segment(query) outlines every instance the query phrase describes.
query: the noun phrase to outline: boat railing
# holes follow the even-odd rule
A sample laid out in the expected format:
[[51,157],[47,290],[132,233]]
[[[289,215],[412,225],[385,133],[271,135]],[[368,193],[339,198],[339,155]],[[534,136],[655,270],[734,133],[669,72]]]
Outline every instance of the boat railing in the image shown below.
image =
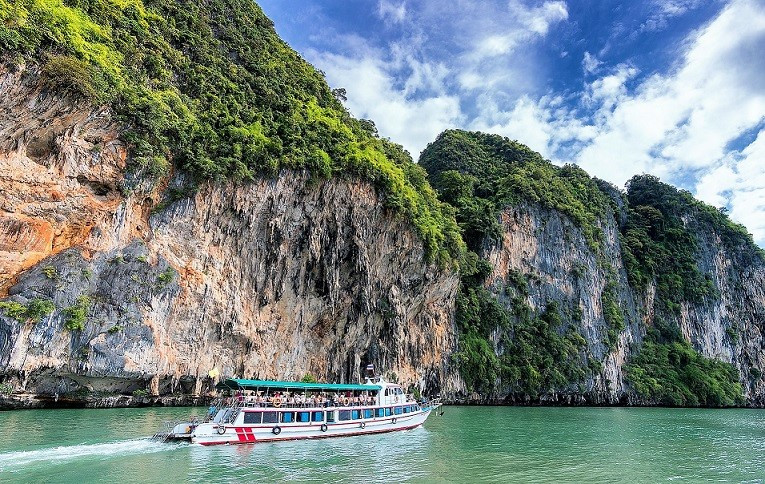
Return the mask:
[[174,433],[174,429],[181,424],[188,424],[187,426],[188,430],[191,430],[197,426],[200,422],[197,416],[193,415],[189,419],[176,421],[164,421],[160,428],[152,437],[152,439],[164,442],[172,439],[178,436]]
[[442,400],[440,396],[438,396],[433,398],[427,399],[429,398],[424,398],[419,402],[422,408],[429,408],[433,409],[438,407],[442,405]]
[[[237,414],[243,408],[293,409],[326,408],[351,408],[406,405],[419,403],[413,398],[408,398],[401,402],[379,405],[376,400],[364,402],[347,402],[335,400],[330,400],[319,402],[295,402],[283,401],[279,402],[267,401],[256,401],[248,400],[246,396],[242,399],[234,397],[220,399],[212,404],[217,409],[221,409],[225,408],[235,410]],[[214,416],[208,415],[206,421],[210,421]]]
[[[337,401],[313,402],[283,402],[279,403],[269,402],[237,401],[233,400],[224,406],[231,408],[271,408],[275,409],[286,408],[319,408],[342,407],[362,407],[377,406],[377,401],[365,402],[348,402],[348,403]],[[412,401],[400,403],[416,403]]]
[[165,421],[157,432],[153,435],[152,440],[158,440],[164,442],[168,440],[171,434],[174,427],[173,422],[169,421]]

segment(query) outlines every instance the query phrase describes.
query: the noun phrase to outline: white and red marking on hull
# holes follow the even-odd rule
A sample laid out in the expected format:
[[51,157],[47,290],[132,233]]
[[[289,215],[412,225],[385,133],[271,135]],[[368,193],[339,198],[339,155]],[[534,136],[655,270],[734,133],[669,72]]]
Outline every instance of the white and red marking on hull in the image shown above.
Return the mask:
[[223,445],[227,444],[231,445],[248,443],[301,440],[342,437],[386,433],[404,430],[411,430],[422,425],[421,423],[414,425],[405,427],[353,432],[332,434],[299,436],[273,437],[268,437],[257,439],[251,432],[248,434],[243,431],[241,433],[237,431],[239,441],[220,441],[204,442],[202,441],[194,442],[204,446]]

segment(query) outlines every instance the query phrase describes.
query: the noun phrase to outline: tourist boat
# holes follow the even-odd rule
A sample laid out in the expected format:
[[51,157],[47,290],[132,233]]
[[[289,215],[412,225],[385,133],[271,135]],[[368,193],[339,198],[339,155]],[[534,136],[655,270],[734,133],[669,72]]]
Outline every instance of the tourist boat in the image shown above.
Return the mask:
[[411,395],[407,395],[398,384],[385,381],[382,377],[370,378],[363,384],[331,384],[241,379],[227,379],[218,384],[217,388],[228,394],[214,402],[203,422],[186,422],[176,425],[162,437],[166,439],[186,439],[201,445],[234,444],[362,435],[413,429],[422,425],[432,411],[442,404],[437,400],[417,402]]

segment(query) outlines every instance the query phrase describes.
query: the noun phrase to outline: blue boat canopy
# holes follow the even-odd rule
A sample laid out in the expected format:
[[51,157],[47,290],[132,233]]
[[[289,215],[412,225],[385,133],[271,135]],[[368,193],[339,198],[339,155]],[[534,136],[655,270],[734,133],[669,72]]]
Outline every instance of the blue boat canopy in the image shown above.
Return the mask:
[[380,385],[364,384],[331,384],[282,381],[240,379],[226,379],[216,385],[217,389],[250,390],[271,388],[276,389],[305,390],[330,391],[378,391],[382,389]]

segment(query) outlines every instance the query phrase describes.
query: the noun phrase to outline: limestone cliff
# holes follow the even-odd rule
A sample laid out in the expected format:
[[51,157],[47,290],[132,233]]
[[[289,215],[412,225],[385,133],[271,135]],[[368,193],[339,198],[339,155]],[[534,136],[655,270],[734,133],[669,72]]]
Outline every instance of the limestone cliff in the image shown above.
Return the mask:
[[[299,378],[308,373],[330,382],[357,380],[362,366],[370,362],[402,381],[434,393],[457,378],[449,366],[449,356],[457,340],[453,327],[453,304],[458,284],[457,274],[426,262],[423,244],[406,219],[385,207],[373,186],[348,176],[316,181],[302,172],[282,171],[278,176],[245,183],[206,183],[186,196],[159,205],[160,195],[186,183],[180,174],[172,177],[170,190],[161,190],[131,182],[131,190],[125,190],[127,152],[109,111],[41,88],[35,71],[4,71],[0,74],[0,168],[2,188],[0,219],[0,273],[10,301],[26,304],[36,298],[52,300],[56,311],[37,322],[0,314],[0,373],[4,382],[19,391],[42,393],[102,392],[201,393],[211,388],[208,372],[216,367],[221,375],[272,378]],[[85,309],[84,329],[71,331],[63,326],[75,306]]]
[[[535,313],[541,313],[550,301],[555,301],[569,321],[584,338],[586,345],[582,352],[598,363],[582,382],[578,382],[543,396],[542,400],[547,402],[614,404],[624,400],[628,391],[624,378],[623,370],[632,346],[638,348],[643,336],[641,320],[635,298],[629,287],[621,259],[618,227],[612,218],[605,218],[602,226],[605,258],[600,258],[590,247],[579,229],[569,218],[557,211],[529,204],[505,208],[501,214],[502,237],[500,241],[486,246],[485,255],[493,268],[486,282],[490,290],[505,307],[513,309],[513,274],[520,274],[525,281],[527,295],[524,299]],[[609,325],[604,316],[603,293],[613,278],[617,282],[617,303],[627,315],[625,329],[621,332],[611,348],[607,342]],[[498,394],[492,398],[503,398]]]
[[457,389],[455,396],[460,401],[493,403],[681,405],[765,405],[765,329],[763,281],[765,257],[743,228],[731,222],[723,212],[697,201],[691,195],[648,176],[634,176],[625,192],[593,178],[574,166],[556,167],[525,146],[495,135],[452,130],[442,133],[419,158],[445,200],[454,205],[468,245],[488,266],[463,275],[456,317],[460,336],[455,355],[468,390]]
[[[492,271],[486,282],[491,291],[508,308],[513,307],[507,282],[516,270],[526,278],[528,286],[528,302],[535,311],[541,311],[548,301],[557,301],[567,314],[576,313],[574,324],[587,342],[587,351],[592,358],[602,364],[579,385],[564,387],[541,398],[549,401],[603,403],[642,403],[624,376],[624,368],[633,354],[639,350],[646,330],[655,324],[655,318],[662,315],[655,299],[655,283],[643,291],[630,288],[622,260],[618,225],[613,217],[606,217],[603,224],[604,248],[611,270],[603,267],[575,224],[560,212],[532,205],[505,208],[501,216],[503,231],[500,242],[486,245],[486,257],[492,264]],[[705,274],[709,274],[719,291],[719,297],[711,297],[701,303],[684,302],[679,316],[663,315],[667,319],[676,320],[684,337],[704,356],[732,363],[739,372],[745,395],[750,405],[761,406],[765,403],[765,384],[758,370],[765,367],[765,266],[758,263],[749,265],[739,260],[737,254],[728,252],[716,233],[708,227],[699,232],[698,266]],[[617,303],[625,318],[625,326],[613,348],[608,348],[605,336],[608,329],[603,310],[603,292],[609,281],[609,272],[617,277]]]

